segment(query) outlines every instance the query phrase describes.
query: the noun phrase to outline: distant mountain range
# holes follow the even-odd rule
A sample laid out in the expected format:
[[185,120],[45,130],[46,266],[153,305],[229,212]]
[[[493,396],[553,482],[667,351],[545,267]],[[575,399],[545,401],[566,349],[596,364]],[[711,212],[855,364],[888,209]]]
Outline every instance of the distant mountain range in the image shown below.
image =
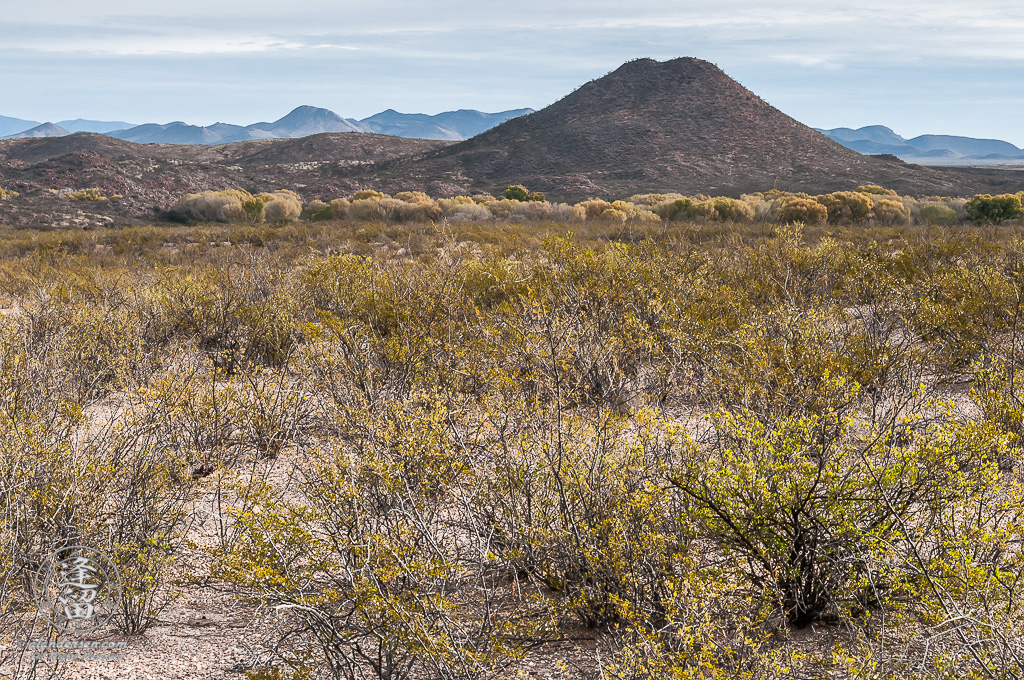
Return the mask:
[[[297,138],[328,132],[363,132],[410,138],[453,141],[470,139],[505,122],[534,112],[529,108],[490,113],[464,109],[434,115],[401,113],[390,109],[361,120],[345,118],[327,109],[301,105],[279,120],[243,126],[221,123],[205,126],[190,125],[180,121],[163,124],[134,125],[122,121],[70,120],[49,123],[0,116],[0,139],[58,137],[80,132],[94,132],[136,143],[159,143],[211,145],[260,139]],[[1006,141],[942,135],[922,135],[908,140],[884,125],[855,128],[815,129],[834,141],[858,153],[870,155],[889,154],[909,163],[938,166],[974,166],[1024,163],[1024,151]]]
[[62,126],[52,123],[45,123],[6,138],[9,139],[40,138],[47,137],[60,137],[69,135],[73,133]]
[[432,116],[421,114],[404,114],[390,109],[357,122],[364,128],[362,131],[403,137],[459,141],[473,137],[510,119],[533,113],[533,109],[526,108],[506,111],[498,113],[485,113],[474,110],[461,110],[446,112]]
[[39,121],[32,121],[16,118],[0,116],[0,136],[11,136],[39,125]]
[[135,143],[159,143],[211,145],[268,138],[298,138],[326,132],[364,132],[411,138],[458,141],[472,137],[512,118],[531,113],[533,109],[519,109],[490,114],[473,110],[459,110],[433,115],[400,113],[391,109],[362,120],[346,119],[329,110],[310,106],[300,106],[279,120],[243,126],[221,123],[205,126],[190,125],[180,121],[163,124],[145,124],[135,126],[122,122],[76,120],[42,124],[15,118],[0,117],[0,136],[10,139],[66,136],[75,132],[95,132]]
[[[1024,164],[985,167],[924,167],[907,163],[890,154],[864,155],[791,118],[736,82],[715,65],[699,59],[681,58],[662,62],[649,59],[631,60],[607,75],[583,85],[542,110],[515,117],[463,141],[419,139],[351,130],[356,125],[378,125],[377,130],[419,134],[429,125],[467,135],[495,121],[486,114],[459,111],[447,116],[410,116],[387,111],[370,121],[350,121],[322,109],[301,107],[279,121],[248,126],[153,126],[140,130],[159,138],[169,131],[200,133],[208,144],[140,144],[93,132],[0,141],[0,185],[19,194],[16,200],[0,201],[0,224],[19,225],[135,224],[159,220],[182,194],[239,187],[254,193],[278,189],[297,191],[305,201],[330,200],[369,188],[390,193],[417,190],[436,196],[498,194],[511,184],[522,184],[554,201],[577,201],[595,197],[622,198],[639,193],[711,194],[730,197],[770,189],[817,194],[874,183],[911,196],[969,196],[979,193],[1015,193],[1024,188]],[[106,196],[120,194],[121,199],[87,204],[61,199],[60,189],[94,188]],[[934,138],[934,149],[953,143],[962,155],[1006,151],[999,143],[977,149],[956,138]],[[875,128],[859,133],[875,144],[899,144],[903,140],[886,128]],[[261,138],[211,146],[213,139],[241,135]],[[349,132],[309,133],[336,127]],[[296,138],[265,138],[281,134],[306,135]],[[35,134],[62,132],[44,127]],[[909,140],[924,146],[928,139]]]
[[862,154],[892,154],[907,162],[923,165],[994,165],[1024,162],[1024,151],[1010,143],[999,140],[940,135],[923,135],[909,139],[904,138],[885,126],[876,125],[853,129],[849,128],[817,129],[822,133],[839,143]]
[[66,129],[71,133],[82,132],[88,132],[106,134],[118,130],[129,128],[135,124],[122,121],[106,121],[88,120],[80,119],[60,121],[55,124]]
[[106,134],[114,131],[132,127],[132,124],[122,121],[100,121],[80,119],[62,121],[55,123],[42,123],[15,118],[0,116],[0,138],[31,138],[61,136],[78,132],[90,132]]

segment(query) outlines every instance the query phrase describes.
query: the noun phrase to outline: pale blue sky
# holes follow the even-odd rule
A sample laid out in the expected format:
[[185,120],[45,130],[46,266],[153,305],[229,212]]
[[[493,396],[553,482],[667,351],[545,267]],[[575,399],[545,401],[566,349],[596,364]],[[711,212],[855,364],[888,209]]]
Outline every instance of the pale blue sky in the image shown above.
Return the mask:
[[631,58],[692,56],[708,59],[782,111],[816,128],[886,124],[905,136],[934,133],[1001,138],[1024,147],[1024,3],[995,0],[948,2],[860,0],[843,4],[788,0],[770,3],[728,0],[606,2],[592,0],[504,2],[409,0],[352,3],[347,1],[179,0],[157,4],[130,0],[41,0],[4,7],[0,17],[0,114],[43,121],[73,118],[116,119],[136,122],[247,123],[276,119],[301,103],[327,107],[346,117],[361,118],[386,108],[430,114],[463,107],[491,111],[523,107],[541,108]]

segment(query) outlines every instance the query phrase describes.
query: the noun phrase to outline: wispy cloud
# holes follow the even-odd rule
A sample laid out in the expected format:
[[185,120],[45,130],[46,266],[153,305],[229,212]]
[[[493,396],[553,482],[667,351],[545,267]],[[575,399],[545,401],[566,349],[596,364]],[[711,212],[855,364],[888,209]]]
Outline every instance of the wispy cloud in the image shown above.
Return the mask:
[[261,53],[286,50],[299,50],[308,46],[300,42],[284,40],[268,36],[171,36],[147,38],[128,37],[112,41],[85,38],[57,43],[47,43],[28,45],[21,48],[29,51],[46,52],[57,54],[75,54],[88,53],[100,55],[123,56],[190,55],[231,55]]
[[[470,0],[291,0],[178,0],[155,7],[132,0],[46,0],[46,20],[32,3],[9,3],[0,22],[0,65],[17,64],[0,70],[0,85],[28,102],[0,113],[34,118],[91,117],[251,120],[255,116],[274,117],[286,104],[311,103],[328,106],[347,116],[365,116],[387,107],[434,112],[448,108],[541,107],[630,58],[692,56],[709,59],[787,113],[818,126],[905,121],[943,131],[970,121],[983,136],[1022,134],[1014,117],[1024,103],[1024,7],[1016,0],[861,0],[839,6],[810,0],[779,0],[769,6],[749,0],[633,0],[520,0],[514,6]],[[997,94],[988,84],[999,78],[998,103],[986,106]],[[276,98],[265,96],[272,81]]]
[[775,54],[768,58],[771,61],[786,64],[791,64],[804,67],[815,68],[821,68],[837,70],[843,68],[842,64],[832,58],[824,56],[817,56],[809,54]]
[[124,56],[158,54],[219,55],[311,49],[351,49],[382,47],[390,40],[421,39],[423,52],[471,43],[480,32],[499,39],[487,46],[493,52],[510,49],[524,37],[535,49],[555,53],[566,38],[590,48],[629,40],[641,55],[644,43],[672,42],[691,51],[711,45],[733,50],[739,58],[756,48],[759,59],[808,66],[842,65],[835,53],[846,55],[845,63],[875,59],[910,61],[931,56],[1024,61],[1024,46],[1018,38],[1024,29],[1024,10],[1017,4],[993,0],[977,0],[969,6],[959,2],[910,0],[898,3],[879,0],[862,0],[854,6],[831,7],[809,0],[791,0],[764,6],[745,0],[694,0],[683,5],[667,0],[639,0],[629,4],[599,0],[521,0],[510,13],[506,7],[466,0],[431,1],[389,0],[373,3],[345,1],[294,0],[285,7],[268,0],[179,1],[162,7],[159,15],[126,0],[97,0],[85,5],[58,0],[49,20],[42,21],[22,6],[11,8],[0,32],[3,47],[58,54],[101,53]]

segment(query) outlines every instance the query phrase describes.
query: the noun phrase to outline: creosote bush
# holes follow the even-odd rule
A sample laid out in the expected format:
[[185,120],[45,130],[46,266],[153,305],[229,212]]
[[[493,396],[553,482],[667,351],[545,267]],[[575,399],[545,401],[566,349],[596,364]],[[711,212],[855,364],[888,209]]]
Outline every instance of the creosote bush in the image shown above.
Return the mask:
[[860,192],[846,191],[816,196],[815,200],[820,203],[826,208],[829,222],[835,224],[842,224],[859,223],[865,221],[871,213],[872,205],[872,200],[869,195]]
[[860,193],[875,196],[881,196],[897,198],[898,196],[897,192],[890,189],[887,189],[878,185],[864,185],[857,187],[856,191]]
[[[567,223],[590,221],[601,224],[634,227],[654,227],[670,222],[739,222],[752,221],[790,223],[898,227],[914,223],[949,226],[962,216],[979,223],[999,223],[1022,216],[1013,207],[1020,197],[1012,194],[996,197],[977,196],[969,200],[934,196],[922,202],[876,185],[864,185],[856,191],[841,191],[817,196],[773,190],[765,193],[744,194],[740,199],[699,195],[688,197],[676,193],[635,195],[626,200],[587,199],[573,205],[547,201],[541,192],[530,192],[522,185],[510,185],[500,198],[483,193],[434,199],[422,191],[400,191],[393,196],[370,188],[328,202],[317,199],[303,205],[300,195],[287,189],[253,195],[235,190],[190,194],[181,198],[167,214],[178,221],[212,221],[278,225],[297,219],[320,221],[340,220],[389,224],[436,224],[448,221],[464,223],[494,220]],[[1004,207],[994,209],[977,207],[997,204]]]
[[873,203],[872,210],[872,214],[876,223],[887,226],[904,225],[910,223],[911,217],[910,210],[902,202],[886,199],[881,199]]
[[[866,188],[838,200],[835,221],[816,198],[774,192],[734,199],[656,194],[572,205],[475,195],[434,200],[421,192],[364,192],[307,206],[308,222],[273,221],[266,211],[279,201],[295,216],[292,194],[196,193],[179,207],[231,219],[221,224],[27,233],[9,228],[0,241],[0,631],[3,672],[33,634],[32,573],[50,551],[74,541],[108,551],[121,568],[127,588],[119,632],[150,635],[179,588],[210,588],[267,631],[244,668],[253,678],[503,678],[526,674],[539,661],[585,678],[1018,678],[1024,673],[1024,474],[1019,307],[1024,247],[1019,227],[881,225],[880,208],[913,214],[919,204]],[[246,224],[245,202],[263,200],[264,224]],[[955,201],[932,196],[921,203],[956,210]],[[860,224],[842,209],[871,207]]]
[[287,190],[280,190],[275,192],[258,194],[255,198],[264,202],[262,213],[262,219],[273,224],[298,219],[302,211],[302,199],[294,192]]
[[63,197],[70,201],[91,202],[105,202],[110,199],[102,193],[100,189],[96,188],[89,188],[71,192],[64,193]]
[[730,198],[719,197],[703,201],[694,206],[694,215],[705,217],[719,221],[747,221],[753,219],[755,213],[753,208],[744,201]]
[[225,191],[207,191],[196,194],[188,194],[178,200],[172,208],[171,212],[193,220],[226,222],[243,221],[254,213],[251,209],[247,211],[242,205],[255,199],[247,192],[235,190]]
[[823,224],[828,218],[828,212],[826,207],[820,203],[810,198],[801,198],[794,196],[784,196],[771,202],[770,213],[771,218],[781,224],[787,224],[797,222],[807,224]]
[[524,185],[509,185],[502,194],[507,199],[523,202],[530,201],[545,201],[544,193],[539,192],[529,192]]
[[945,205],[924,205],[919,210],[919,215],[920,219],[924,224],[928,225],[951,226],[956,224],[958,218],[955,210]]
[[1024,211],[1021,196],[1014,194],[1005,194],[994,196],[987,194],[975,195],[964,207],[967,216],[977,221],[999,224],[1006,220],[1024,217]]

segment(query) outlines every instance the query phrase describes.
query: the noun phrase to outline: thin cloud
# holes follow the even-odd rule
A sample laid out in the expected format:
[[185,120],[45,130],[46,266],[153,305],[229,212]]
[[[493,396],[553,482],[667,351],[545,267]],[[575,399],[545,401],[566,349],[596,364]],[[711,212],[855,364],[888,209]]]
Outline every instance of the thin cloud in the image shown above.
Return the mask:
[[[25,3],[7,9],[0,25],[0,62],[18,66],[0,70],[0,87],[20,95],[3,114],[27,118],[206,119],[251,122],[252,116],[274,117],[266,83],[274,82],[275,107],[313,102],[357,118],[388,108],[416,111],[542,107],[632,58],[700,57],[715,63],[744,85],[794,117],[822,128],[852,123],[922,125],[937,133],[971,124],[977,136],[999,136],[1023,144],[1015,114],[1024,104],[1024,5],[1006,0],[977,0],[969,5],[951,0],[864,0],[842,7],[803,0],[783,0],[770,6],[743,0],[635,0],[521,0],[515,8],[472,0],[383,0],[373,3],[344,0],[294,0],[285,7],[275,0],[177,0],[155,9],[132,0],[46,0],[46,14]],[[1009,99],[998,105],[978,105],[996,90]]]
[[828,57],[817,56],[806,54],[778,54],[770,57],[768,60],[786,64],[793,64],[799,66],[811,68],[821,68],[835,70],[844,68],[842,64]]
[[219,36],[195,37],[162,36],[158,38],[142,40],[121,40],[116,42],[83,40],[66,44],[41,46],[36,46],[30,49],[55,53],[87,53],[116,56],[203,55],[229,55],[263,53],[286,50],[298,50],[307,46],[298,42],[280,40],[272,37],[258,36],[234,37]]

